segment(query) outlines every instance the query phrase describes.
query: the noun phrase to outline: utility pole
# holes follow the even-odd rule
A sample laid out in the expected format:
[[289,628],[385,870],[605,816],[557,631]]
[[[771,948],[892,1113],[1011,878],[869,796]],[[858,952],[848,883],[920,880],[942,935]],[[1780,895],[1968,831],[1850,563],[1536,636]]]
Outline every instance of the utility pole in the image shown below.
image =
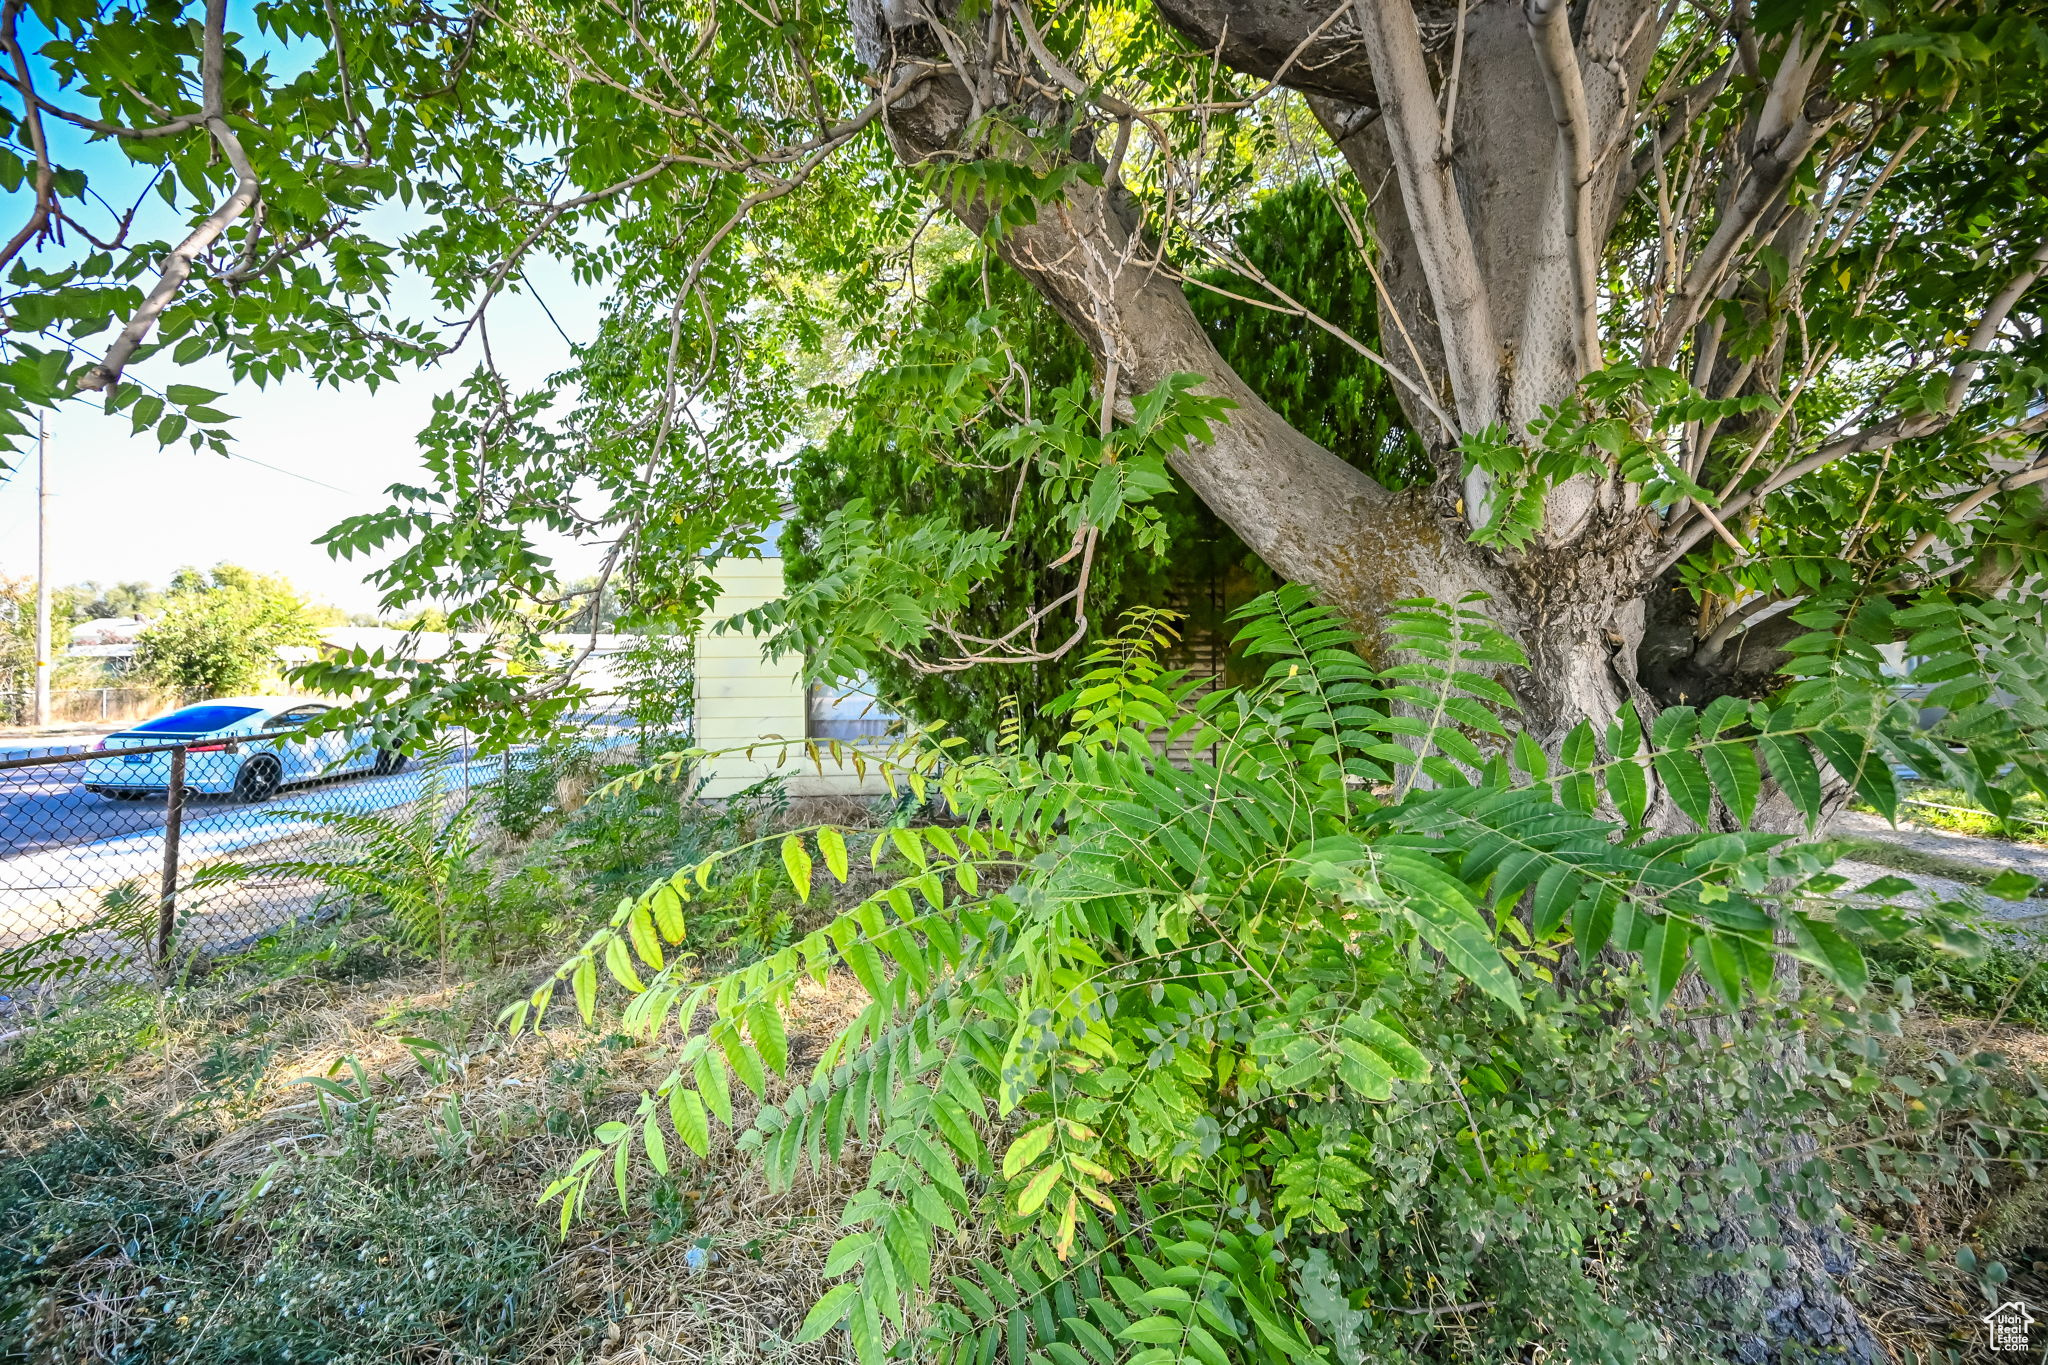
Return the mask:
[[34,683],[34,722],[39,728],[50,725],[51,640],[51,603],[48,566],[49,522],[48,513],[49,495],[46,446],[46,427],[43,415],[38,413],[37,473],[38,477],[37,520],[37,568]]

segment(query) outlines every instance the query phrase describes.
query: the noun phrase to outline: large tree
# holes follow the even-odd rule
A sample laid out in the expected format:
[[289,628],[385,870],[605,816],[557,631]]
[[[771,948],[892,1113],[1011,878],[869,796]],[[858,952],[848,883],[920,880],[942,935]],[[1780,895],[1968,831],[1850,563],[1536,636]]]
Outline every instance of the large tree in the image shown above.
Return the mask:
[[[760,460],[794,439],[807,350],[886,362],[943,215],[1025,276],[1093,355],[1095,398],[1018,407],[1000,327],[979,334],[985,363],[931,411],[935,440],[968,431],[1068,499],[1075,546],[1064,586],[994,646],[948,632],[949,614],[1001,545],[926,547],[922,572],[851,583],[831,614],[932,667],[1053,653],[1082,639],[1091,538],[1143,500],[1146,462],[1159,456],[1279,574],[1311,584],[1366,623],[1394,599],[1481,591],[1535,664],[1513,684],[1539,731],[1554,738],[1582,717],[1770,687],[1803,600],[1852,584],[1900,599],[1935,589],[1994,596],[2040,571],[2040,273],[2048,267],[2038,6],[1999,4],[1367,3],[1304,7],[1271,0],[1078,8],[878,3],[666,7],[259,4],[254,34],[230,32],[225,5],[109,9],[73,1],[0,10],[10,164],[27,213],[6,247],[9,408],[97,395],[163,439],[218,440],[217,394],[146,377],[212,355],[258,383],[300,368],[329,381],[380,377],[488,338],[489,305],[549,251],[611,294],[605,329],[571,375],[583,400],[563,429],[484,367],[428,433],[439,485],[336,536],[345,551],[412,539],[384,579],[396,601],[455,593],[478,623],[528,622],[561,591],[526,535],[539,526],[611,542],[600,584],[655,612],[689,598],[688,562],[739,543],[770,511]],[[1434,474],[1396,491],[1284,419],[1226,363],[1182,286],[1203,265],[1251,275],[1240,303],[1340,337],[1385,371]],[[1231,213],[1262,187],[1306,177],[1342,198],[1381,318],[1377,348],[1267,281],[1235,249]],[[404,270],[423,275],[452,321],[404,320],[391,292]],[[394,232],[368,212],[394,197],[412,208]]]
[[[934,671],[1058,656],[1088,637],[1092,556],[1106,528],[1139,527],[1170,469],[1280,575],[1310,585],[1370,630],[1401,599],[1477,594],[1530,661],[1507,678],[1537,743],[1560,753],[1625,710],[1687,743],[1700,703],[1776,690],[1788,668],[1811,696],[1846,686],[1870,708],[1860,736],[1813,730],[1838,772],[1880,790],[1892,760],[1939,765],[1995,803],[2014,772],[2043,783],[2039,583],[2044,564],[2044,100],[2048,7],[1983,0],[1337,0],[1163,0],[1066,6],[1018,0],[721,0],[657,7],[598,0],[259,3],[254,35],[229,31],[225,0],[138,6],[0,4],[8,174],[26,211],[1,253],[10,335],[0,406],[98,397],[165,441],[214,439],[226,415],[164,365],[215,356],[257,382],[300,368],[337,383],[476,348],[481,363],[424,433],[431,482],[335,532],[338,551],[404,547],[380,574],[394,608],[448,599],[452,624],[531,632],[593,596],[566,602],[534,532],[579,534],[610,547],[593,593],[624,592],[630,622],[684,609],[702,592],[693,565],[750,544],[777,500],[771,460],[812,427],[798,390],[829,354],[895,388],[906,459],[950,450],[1037,482],[1068,540],[1040,591],[997,631],[962,624],[1006,552],[1005,530],[839,517],[821,549],[846,569],[779,620],[820,669],[856,668],[876,650]],[[1228,364],[1186,293],[1217,265],[1248,280],[1237,304],[1337,337],[1385,374],[1427,456],[1427,478],[1397,489],[1287,419]],[[1233,238],[1236,214],[1260,192],[1306,180],[1326,185],[1366,268],[1377,344],[1259,274]],[[938,341],[898,328],[935,263],[994,255],[1057,311],[1091,356],[1086,382],[1034,393],[994,307]],[[567,415],[505,384],[488,349],[491,301],[524,288],[535,253],[557,255],[609,299],[602,335],[578,352]],[[354,682],[422,688],[466,715],[568,694],[522,669],[433,674],[360,659]],[[1951,744],[1925,745],[1885,713],[1880,648],[1902,642],[1941,661],[1925,679],[1961,710]],[[1824,1284],[1826,1249],[1796,1240],[1783,1334],[1865,1355],[1871,1346]],[[1616,789],[1631,825],[1714,821],[1681,763],[1670,802]],[[424,276],[446,323],[399,317],[403,271]],[[1801,743],[1764,737],[1795,779],[1813,771]],[[809,396],[830,408],[859,390],[821,382]]]

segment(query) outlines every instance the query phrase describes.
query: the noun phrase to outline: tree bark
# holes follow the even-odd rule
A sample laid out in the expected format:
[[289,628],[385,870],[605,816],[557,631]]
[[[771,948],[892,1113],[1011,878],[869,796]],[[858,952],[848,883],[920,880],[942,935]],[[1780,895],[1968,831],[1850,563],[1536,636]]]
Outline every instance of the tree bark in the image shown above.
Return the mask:
[[[1551,745],[1583,719],[1603,726],[1630,700],[1644,713],[1761,687],[1787,624],[1768,625],[1728,657],[1701,655],[1672,588],[1656,586],[1663,525],[1616,473],[1571,478],[1546,494],[1541,532],[1520,551],[1477,549],[1467,535],[1492,514],[1489,476],[1465,470],[1461,439],[1503,430],[1518,438],[1603,362],[1593,330],[1599,243],[1640,173],[1629,156],[1639,88],[1663,33],[1655,0],[1587,0],[1572,11],[1498,0],[1371,0],[1156,0],[1161,18],[1230,67],[1299,89],[1367,194],[1387,359],[1418,384],[1401,402],[1436,464],[1433,489],[1391,493],[1290,426],[1222,361],[1147,234],[1084,123],[1070,154],[1108,170],[1101,183],[1072,181],[1028,221],[993,234],[995,248],[1057,309],[1091,350],[1110,400],[1120,405],[1183,372],[1235,405],[1211,441],[1175,456],[1174,469],[1278,574],[1306,583],[1368,627],[1398,598],[1489,593],[1491,614],[1528,650],[1530,667],[1509,680],[1534,735]],[[952,64],[889,109],[883,122],[899,158],[909,166],[992,154],[976,141],[981,114],[1008,102],[1039,128],[1066,126],[1084,98],[1108,104],[1046,51],[1024,15],[1019,43],[1004,21],[935,29],[930,12],[892,0],[851,0],[859,55],[887,87],[908,61]],[[1848,1268],[1837,1241],[1778,1198],[1770,1239],[1786,1251],[1788,1270],[1773,1285],[1719,1286],[1764,1327],[1738,1347],[1742,1359],[1792,1359],[1807,1351],[1874,1361],[1877,1347],[1836,1284]],[[1794,166],[1813,125],[1782,110],[1731,210],[1754,220]],[[987,229],[990,207],[972,192],[955,192],[947,207],[971,229]],[[1776,79],[1790,91],[1805,79],[1797,70]],[[1752,1235],[1729,1221],[1727,1238]]]

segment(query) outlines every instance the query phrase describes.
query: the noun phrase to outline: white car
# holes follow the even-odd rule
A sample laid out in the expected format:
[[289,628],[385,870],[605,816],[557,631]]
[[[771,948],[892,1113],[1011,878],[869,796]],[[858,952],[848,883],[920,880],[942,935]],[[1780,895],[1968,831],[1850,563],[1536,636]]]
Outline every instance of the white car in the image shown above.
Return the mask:
[[232,796],[245,801],[264,801],[286,785],[354,773],[394,774],[406,764],[403,753],[373,749],[362,732],[333,731],[313,737],[280,734],[266,740],[265,735],[299,730],[332,707],[327,703],[304,698],[251,696],[216,699],[188,706],[105,737],[93,747],[101,755],[87,762],[82,784],[87,790],[115,799],[136,799],[168,791],[172,755],[169,751],[123,754],[118,751],[202,741],[188,746],[183,784],[188,792]]

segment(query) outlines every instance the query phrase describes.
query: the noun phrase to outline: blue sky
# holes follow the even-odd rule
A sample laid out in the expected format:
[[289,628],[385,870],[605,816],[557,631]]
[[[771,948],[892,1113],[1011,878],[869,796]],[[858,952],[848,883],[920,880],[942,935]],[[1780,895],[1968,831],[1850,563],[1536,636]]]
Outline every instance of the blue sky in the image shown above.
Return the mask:
[[[331,560],[312,540],[343,517],[382,505],[386,485],[420,478],[415,435],[428,422],[432,396],[456,383],[478,360],[475,341],[435,369],[406,374],[372,394],[358,387],[337,392],[294,379],[266,389],[234,387],[223,364],[172,366],[167,355],[144,362],[136,374],[155,388],[179,381],[229,391],[216,405],[237,415],[233,458],[158,447],[151,436],[131,437],[127,418],[103,416],[96,403],[69,403],[50,421],[51,575],[54,582],[164,580],[179,567],[228,561],[291,578],[308,595],[351,611],[374,610],[376,593],[360,581],[372,562]],[[491,313],[493,355],[515,385],[535,385],[567,362],[570,348],[555,323],[580,342],[595,332],[599,301],[554,263],[537,259],[525,271],[546,312],[529,296],[500,296]],[[35,565],[35,472],[32,452],[0,476],[0,575],[31,576]],[[83,133],[53,119],[49,128],[58,158],[86,166],[96,188],[116,202],[130,202],[145,184],[139,170],[101,148],[86,149]],[[403,282],[394,301],[401,313],[424,318],[435,313],[423,285]],[[0,217],[18,222],[26,195],[0,196]],[[164,220],[155,230],[175,240],[181,225],[151,196]],[[587,557],[564,544],[560,562],[573,574]],[[244,4],[232,6],[231,27],[254,32]],[[388,233],[406,225],[394,208],[377,214]],[[289,53],[272,53],[289,68]]]

